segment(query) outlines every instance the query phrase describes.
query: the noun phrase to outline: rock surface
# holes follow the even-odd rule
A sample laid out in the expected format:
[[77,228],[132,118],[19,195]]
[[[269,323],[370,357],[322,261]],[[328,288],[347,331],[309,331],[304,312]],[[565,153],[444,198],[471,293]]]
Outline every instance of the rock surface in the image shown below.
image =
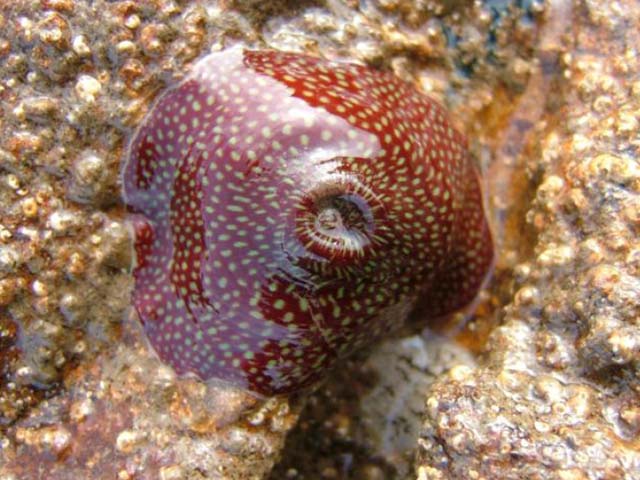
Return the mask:
[[554,1],[552,14],[562,14],[572,29],[562,37],[542,37],[539,55],[558,62],[548,82],[542,115],[533,127],[526,142],[533,147],[523,154],[530,177],[540,179],[526,218],[537,234],[532,255],[515,268],[513,300],[506,306],[501,326],[492,333],[481,368],[456,369],[433,385],[427,397],[427,412],[419,443],[417,469],[418,479],[520,478],[559,479],[640,479],[639,421],[640,395],[640,302],[638,221],[640,209],[640,177],[638,123],[640,116],[640,66],[634,45],[638,45],[640,10],[635,2],[605,3]]
[[[507,1],[458,2],[320,0],[263,2],[224,0],[146,0],[140,1],[20,0],[0,3],[0,441],[0,479],[145,479],[264,478],[282,455],[272,479],[493,478],[640,479],[639,250],[640,173],[639,168],[640,69],[637,52],[640,10],[636,2]],[[120,199],[117,176],[127,139],[159,91],[182,78],[196,57],[239,43],[319,54],[391,69],[448,105],[485,171],[498,252],[494,280],[480,297],[475,317],[454,337],[478,357],[473,361],[452,342],[432,337],[391,340],[367,360],[353,359],[312,396],[292,439],[312,433],[324,436],[312,442],[283,442],[302,408],[302,399],[257,399],[237,390],[176,377],[150,352],[136,319],[129,315],[131,246]],[[413,474],[410,467],[414,441],[418,452]]]
[[105,479],[258,478],[269,471],[297,414],[294,401],[258,398],[221,385],[206,385],[190,379],[179,379],[159,362],[145,342],[137,320],[128,314],[131,288],[131,237],[124,220],[117,174],[129,134],[158,90],[179,79],[190,61],[214,44],[241,32],[231,18],[237,16],[220,6],[205,2],[44,0],[4,2],[0,6],[0,96],[3,112],[0,123],[0,479]]

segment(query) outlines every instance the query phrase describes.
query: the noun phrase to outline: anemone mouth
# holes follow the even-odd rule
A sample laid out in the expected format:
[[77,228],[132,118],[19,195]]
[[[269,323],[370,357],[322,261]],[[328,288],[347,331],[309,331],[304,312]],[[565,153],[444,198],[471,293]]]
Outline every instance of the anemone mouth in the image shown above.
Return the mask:
[[381,214],[379,204],[371,191],[355,179],[344,177],[338,178],[323,182],[311,191],[302,196],[298,204],[296,218],[296,234],[306,250],[337,265],[344,265],[367,257],[375,242],[377,217]]

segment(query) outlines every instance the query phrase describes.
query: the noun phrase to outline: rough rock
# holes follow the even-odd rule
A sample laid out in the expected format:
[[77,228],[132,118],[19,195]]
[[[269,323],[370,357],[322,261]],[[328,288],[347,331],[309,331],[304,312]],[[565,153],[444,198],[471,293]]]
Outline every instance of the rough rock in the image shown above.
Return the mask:
[[[638,439],[640,432],[638,307],[640,250],[638,246],[639,179],[638,172],[640,80],[637,56],[639,9],[633,1],[446,1],[374,0],[276,1],[265,11],[263,2],[156,0],[20,0],[0,3],[0,435],[0,479],[43,478],[263,478],[281,455],[273,478],[422,478],[559,478],[564,479],[639,478]],[[195,58],[238,43],[314,53],[389,69],[447,104],[469,138],[472,150],[487,175],[488,206],[494,221],[498,254],[494,278],[479,300],[474,318],[461,330],[447,333],[478,356],[473,363],[465,353],[425,356],[424,340],[391,340],[366,362],[361,357],[349,362],[312,396],[297,431],[304,434],[306,425],[324,425],[322,442],[283,442],[303,403],[300,399],[258,399],[229,387],[176,378],[151,352],[129,310],[131,245],[119,195],[118,168],[131,133],[161,89],[181,79]],[[415,440],[421,410],[419,396],[427,398],[420,438]],[[413,438],[418,452],[414,476],[409,469]],[[430,352],[447,351],[452,341],[439,340]],[[442,374],[457,361],[465,364]]]
[[542,38],[539,56],[558,62],[546,73],[538,76],[545,94],[539,117],[530,130],[522,158],[537,189],[525,218],[535,234],[531,255],[514,268],[513,298],[505,308],[501,324],[490,336],[484,361],[476,369],[456,369],[439,380],[427,395],[427,411],[420,440],[416,471],[419,479],[537,478],[542,479],[640,479],[639,421],[640,389],[640,302],[638,220],[640,201],[640,173],[638,129],[640,64],[636,52],[640,10],[635,2],[606,3],[557,1],[549,14],[562,15],[570,30],[560,37],[551,27]]

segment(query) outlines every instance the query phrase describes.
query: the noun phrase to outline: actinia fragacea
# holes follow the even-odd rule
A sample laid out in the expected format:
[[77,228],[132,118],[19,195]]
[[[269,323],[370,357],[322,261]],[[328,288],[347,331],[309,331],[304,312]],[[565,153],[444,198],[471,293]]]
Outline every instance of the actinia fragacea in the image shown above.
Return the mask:
[[464,137],[452,126],[443,107],[395,76],[359,65],[336,63],[294,53],[235,49],[208,55],[196,64],[186,79],[160,96],[134,135],[122,173],[125,202],[134,215],[137,258],[133,302],[156,353],[179,373],[193,372],[203,379],[217,378],[266,394],[290,392],[312,383],[340,358],[400,327],[414,307],[438,317],[472,301],[491,264],[494,249],[485,217],[477,173],[468,153]]

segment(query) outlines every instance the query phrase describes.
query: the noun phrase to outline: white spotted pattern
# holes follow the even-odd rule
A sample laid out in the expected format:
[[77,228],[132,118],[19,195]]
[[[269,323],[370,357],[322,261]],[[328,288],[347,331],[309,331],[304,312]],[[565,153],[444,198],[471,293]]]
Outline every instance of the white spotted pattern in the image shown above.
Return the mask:
[[456,308],[471,300],[491,261],[492,247],[482,207],[477,179],[461,135],[451,127],[442,108],[392,76],[354,65],[335,64],[306,56],[268,51],[256,52],[233,49],[203,58],[183,82],[160,97],[133,139],[123,171],[125,201],[136,216],[138,258],[134,304],[159,355],[180,373],[193,372],[204,378],[219,378],[266,393],[288,392],[316,380],[334,361],[402,324],[407,313],[418,301],[436,316]]

